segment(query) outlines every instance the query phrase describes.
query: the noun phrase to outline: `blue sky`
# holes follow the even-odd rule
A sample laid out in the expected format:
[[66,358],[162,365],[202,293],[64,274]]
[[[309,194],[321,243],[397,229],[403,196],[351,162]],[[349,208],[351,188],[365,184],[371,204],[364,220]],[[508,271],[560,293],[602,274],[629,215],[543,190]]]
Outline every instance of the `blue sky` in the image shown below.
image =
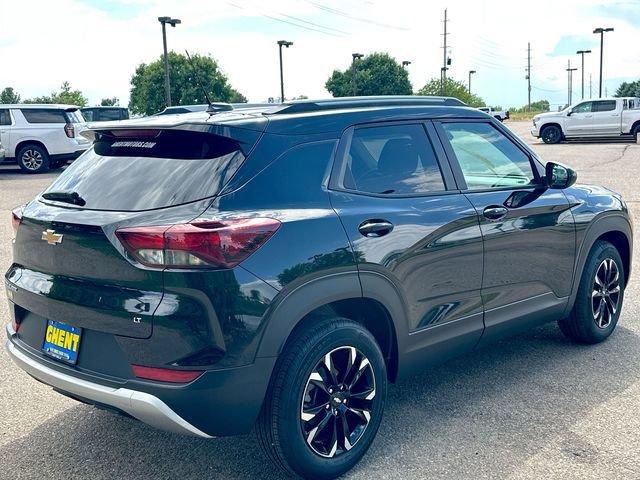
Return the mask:
[[[545,99],[558,106],[567,102],[567,61],[580,68],[579,48],[594,51],[585,57],[585,78],[591,73],[594,85],[598,85],[599,37],[591,32],[597,26],[616,28],[605,37],[605,85],[611,94],[621,81],[640,79],[640,0],[615,0],[604,3],[594,0],[540,0],[534,3],[522,0],[450,1],[370,0],[221,0],[210,1],[190,0],[24,0],[18,2],[0,0],[0,17],[13,19],[0,29],[0,57],[7,68],[0,69],[0,88],[11,85],[25,97],[49,93],[66,80],[87,94],[92,104],[104,97],[118,96],[125,105],[128,101],[130,77],[139,63],[152,61],[161,55],[161,35],[157,17],[167,15],[180,18],[183,24],[168,30],[168,43],[173,50],[213,55],[234,86],[254,102],[278,95],[279,77],[276,41],[283,38],[294,42],[294,46],[284,52],[286,93],[290,96],[328,97],[324,84],[334,68],[344,69],[349,65],[352,52],[387,51],[398,60],[410,60],[409,75],[416,91],[431,78],[438,77],[442,60],[441,37],[443,9],[449,8],[449,54],[453,61],[449,75],[466,82],[469,69],[477,70],[472,82],[473,90],[492,105],[519,106],[526,103],[525,69],[527,41],[532,44],[532,100]],[[574,73],[574,102],[580,91],[580,70]],[[34,65],[45,74],[33,75]],[[28,21],[31,26],[27,31],[22,26]]]

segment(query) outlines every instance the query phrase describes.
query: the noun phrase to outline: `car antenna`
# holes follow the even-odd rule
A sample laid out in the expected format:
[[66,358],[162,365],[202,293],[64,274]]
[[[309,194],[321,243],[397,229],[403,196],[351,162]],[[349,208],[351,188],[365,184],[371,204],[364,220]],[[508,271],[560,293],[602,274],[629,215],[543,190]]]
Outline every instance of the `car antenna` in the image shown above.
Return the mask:
[[216,110],[211,101],[207,92],[202,85],[199,80],[198,76],[197,71],[191,57],[190,58],[189,52],[185,49],[186,54],[190,65],[193,71],[195,81],[198,86],[202,91],[208,104],[207,112],[211,115],[215,113]]

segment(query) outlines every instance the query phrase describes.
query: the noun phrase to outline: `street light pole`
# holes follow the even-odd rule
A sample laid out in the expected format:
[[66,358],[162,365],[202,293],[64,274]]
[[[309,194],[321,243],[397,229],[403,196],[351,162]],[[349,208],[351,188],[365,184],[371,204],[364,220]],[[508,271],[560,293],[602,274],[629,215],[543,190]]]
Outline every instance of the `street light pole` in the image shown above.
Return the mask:
[[158,21],[161,23],[162,27],[164,58],[165,82],[165,96],[166,106],[168,107],[172,106],[170,87],[169,63],[168,56],[166,34],[166,25],[167,23],[174,27],[182,21],[179,19],[173,19],[167,16],[162,17],[158,17]]
[[578,69],[576,68],[571,68],[570,60],[568,60],[568,66],[566,70],[568,73],[568,105],[570,106],[572,103],[572,72]]
[[477,72],[474,70],[470,70],[469,73],[468,91],[469,94],[471,94],[471,78],[472,74],[474,74]]
[[352,53],[352,92],[353,96],[357,96],[356,79],[356,70],[355,66],[356,64],[356,60],[360,59],[364,57],[364,55],[359,53]]
[[283,67],[282,46],[288,48],[293,45],[293,43],[285,40],[278,40],[277,43],[279,47],[279,53],[280,75],[281,99],[281,103],[284,103],[285,99],[284,92]]
[[583,99],[585,98],[584,91],[584,57],[585,53],[591,53],[591,50],[580,50],[575,53],[582,55],[581,56],[582,63],[581,70],[581,79],[582,83],[581,94],[581,98]]
[[610,32],[614,31],[614,28],[605,28],[599,27],[593,30],[593,34],[600,34],[600,68],[599,91],[599,96],[601,99],[602,95],[603,70],[603,38],[605,32]]

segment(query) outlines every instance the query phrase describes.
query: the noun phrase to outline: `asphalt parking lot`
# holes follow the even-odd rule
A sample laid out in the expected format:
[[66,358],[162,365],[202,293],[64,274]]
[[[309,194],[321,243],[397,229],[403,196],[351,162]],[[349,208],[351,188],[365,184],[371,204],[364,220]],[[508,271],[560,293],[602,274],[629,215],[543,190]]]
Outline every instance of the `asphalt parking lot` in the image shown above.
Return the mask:
[[[346,478],[547,479],[619,479],[640,478],[640,284],[640,257],[637,248],[633,260],[634,274],[627,290],[623,312],[616,332],[608,341],[596,346],[580,346],[569,343],[552,323],[408,379],[390,388],[387,408],[380,431],[368,455]],[[2,348],[0,362],[0,478],[38,478],[149,478],[160,479],[183,478],[279,478],[251,435],[205,441],[161,432],[130,419],[77,403],[36,382],[13,365]],[[622,142],[545,145],[529,135],[529,121],[507,124],[547,160],[565,163],[577,169],[580,183],[599,183],[624,195],[636,222],[640,226],[640,145]],[[56,173],[28,177],[12,166],[0,167],[0,270],[4,273],[10,263],[10,208],[29,200],[52,181]],[[9,322],[5,291],[0,289],[0,325]]]

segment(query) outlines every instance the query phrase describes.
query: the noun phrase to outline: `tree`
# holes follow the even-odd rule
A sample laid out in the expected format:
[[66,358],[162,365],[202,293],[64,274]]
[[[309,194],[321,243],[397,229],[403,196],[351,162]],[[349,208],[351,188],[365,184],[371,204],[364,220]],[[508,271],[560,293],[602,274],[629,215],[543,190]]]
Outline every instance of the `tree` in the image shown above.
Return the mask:
[[116,96],[111,98],[103,98],[100,103],[100,106],[115,106],[119,105],[119,100]]
[[88,102],[87,98],[83,96],[82,92],[79,90],[72,90],[69,82],[65,81],[61,87],[61,91],[57,93],[52,93],[52,97],[55,103],[74,105],[82,107],[86,106]]
[[73,105],[83,107],[87,105],[88,99],[84,96],[80,90],[72,90],[69,82],[66,81],[62,84],[60,92],[53,92],[48,96],[40,96],[25,100],[24,103],[33,104],[50,104],[55,103]]
[[[236,103],[246,102],[248,100],[230,85],[227,77],[221,71],[215,59],[209,56],[191,55],[191,64],[185,55],[169,52],[171,95],[174,105],[203,104],[207,102],[199,83],[207,92],[212,101],[218,101]],[[151,64],[140,64],[131,79],[131,86],[129,107],[132,113],[148,115],[158,112],[166,106],[164,86],[164,66],[162,56]]]
[[441,80],[438,78],[432,78],[416,93],[419,95],[432,96],[436,96],[440,95],[457,98],[470,106],[477,107],[485,105],[484,99],[474,94],[469,93],[467,85],[464,82],[455,80],[451,78],[446,78],[444,85],[444,91],[441,91]]
[[19,94],[11,87],[5,87],[0,94],[0,104],[16,104],[20,103],[21,98]]
[[618,88],[614,96],[617,97],[640,97],[640,80],[633,82],[623,82]]
[[[392,57],[386,53],[377,52],[355,61],[355,94],[359,96],[372,95],[412,95],[412,86],[409,80],[407,71]],[[354,84],[353,80],[354,70],[351,66],[343,71],[335,70],[326,82],[325,87],[334,97],[354,96]]]
[[[546,112],[550,111],[550,104],[548,100],[539,100],[531,103],[531,107],[530,112]],[[508,109],[512,113],[525,113],[529,111],[528,105],[525,105],[521,107],[512,107]]]

